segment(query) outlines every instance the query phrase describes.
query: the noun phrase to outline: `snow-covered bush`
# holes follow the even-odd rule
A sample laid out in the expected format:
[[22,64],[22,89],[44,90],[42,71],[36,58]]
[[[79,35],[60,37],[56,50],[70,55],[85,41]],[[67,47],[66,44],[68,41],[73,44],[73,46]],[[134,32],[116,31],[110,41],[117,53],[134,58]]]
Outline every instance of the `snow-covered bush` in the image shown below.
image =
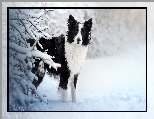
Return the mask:
[[[39,38],[42,37],[49,39],[52,36],[48,34],[48,26],[46,25],[48,20],[47,21],[48,15],[47,10],[41,9],[42,10],[36,9],[10,9],[9,12],[9,104],[9,110],[17,111],[22,109],[26,110],[30,110],[30,106],[29,105],[33,103],[38,101],[42,101],[47,103],[47,100],[43,98],[43,96],[39,94],[32,83],[33,79],[37,79],[37,76],[31,72],[32,67],[35,60],[35,57],[40,58],[46,63],[48,64],[50,68],[52,67],[56,69],[61,66],[59,65],[61,64],[54,63],[52,59],[52,57],[45,53],[43,53],[37,50],[35,46],[39,42]],[[35,43],[31,46],[27,43],[27,39],[29,39],[29,38],[33,39]]]

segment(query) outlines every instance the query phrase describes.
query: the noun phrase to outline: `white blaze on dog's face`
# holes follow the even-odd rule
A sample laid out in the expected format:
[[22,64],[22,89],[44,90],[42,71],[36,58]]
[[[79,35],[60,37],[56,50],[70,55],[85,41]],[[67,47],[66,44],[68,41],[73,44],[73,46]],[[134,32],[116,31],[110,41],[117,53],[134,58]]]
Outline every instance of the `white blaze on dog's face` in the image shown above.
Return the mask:
[[82,43],[82,36],[81,32],[83,31],[81,31],[83,27],[83,24],[79,23],[78,28],[78,32],[76,36],[74,38],[74,43],[77,44],[81,45]]

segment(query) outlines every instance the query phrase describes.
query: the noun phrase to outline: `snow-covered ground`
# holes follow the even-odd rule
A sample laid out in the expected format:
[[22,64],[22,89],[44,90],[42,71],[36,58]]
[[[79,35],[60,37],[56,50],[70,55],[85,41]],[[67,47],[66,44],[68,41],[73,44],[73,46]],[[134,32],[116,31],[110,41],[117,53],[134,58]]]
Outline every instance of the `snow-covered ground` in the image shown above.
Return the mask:
[[70,88],[69,91],[68,103],[62,103],[60,98],[60,94],[58,94],[58,81],[52,78],[47,75],[44,77],[43,81],[38,88],[38,90],[41,94],[45,95],[48,100],[48,104],[40,103],[31,106],[30,110],[41,111],[146,111],[146,49],[145,45],[140,45],[134,49],[128,50],[130,52],[126,52],[118,56],[114,56],[106,58],[94,59],[87,59],[82,69],[78,79],[77,88],[77,103],[72,103],[71,101]]

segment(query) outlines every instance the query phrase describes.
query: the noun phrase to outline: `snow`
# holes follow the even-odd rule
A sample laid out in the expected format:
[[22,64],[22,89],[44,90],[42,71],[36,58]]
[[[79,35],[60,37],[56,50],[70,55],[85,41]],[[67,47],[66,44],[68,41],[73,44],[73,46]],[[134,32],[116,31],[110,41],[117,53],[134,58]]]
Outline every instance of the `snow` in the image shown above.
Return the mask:
[[77,87],[77,103],[72,103],[71,98],[70,87],[68,91],[69,95],[67,104],[62,102],[58,93],[58,80],[50,77],[46,74],[42,82],[38,88],[39,93],[46,96],[48,100],[48,104],[42,106],[42,103],[34,105],[32,109],[33,111],[37,110],[56,111],[146,111],[146,56],[145,45],[140,45],[137,49],[132,49],[126,54],[122,54],[119,56],[115,56],[106,58],[88,59],[86,60],[84,65],[79,76]]
[[38,57],[42,59],[43,61],[49,65],[49,68],[53,67],[56,71],[58,67],[61,67],[61,64],[57,63],[55,63],[51,58],[53,57],[45,53],[43,53],[37,50],[35,52],[35,50],[31,52],[31,55],[34,57]]
[[15,43],[11,42],[9,44],[9,48],[13,49],[19,52],[24,53],[30,52],[31,50],[32,49],[28,48],[21,47]]

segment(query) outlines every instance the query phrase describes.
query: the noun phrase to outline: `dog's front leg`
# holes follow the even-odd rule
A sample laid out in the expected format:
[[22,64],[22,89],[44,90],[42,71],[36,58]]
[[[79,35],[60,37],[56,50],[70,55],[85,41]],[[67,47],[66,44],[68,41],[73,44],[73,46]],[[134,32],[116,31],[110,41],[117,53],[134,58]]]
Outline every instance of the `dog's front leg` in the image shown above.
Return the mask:
[[62,101],[65,103],[67,102],[68,95],[67,88],[68,80],[69,76],[68,73],[64,72],[63,71],[60,77],[60,83],[59,84],[61,96]]
[[74,75],[74,76],[71,80],[71,92],[72,98],[72,102],[76,103],[76,87],[78,75]]
[[61,87],[61,98],[63,103],[66,103],[67,102],[68,94],[67,89],[62,89]]
[[74,80],[72,80],[71,83],[71,92],[72,102],[74,102],[75,104],[76,100],[76,90],[74,86]]

